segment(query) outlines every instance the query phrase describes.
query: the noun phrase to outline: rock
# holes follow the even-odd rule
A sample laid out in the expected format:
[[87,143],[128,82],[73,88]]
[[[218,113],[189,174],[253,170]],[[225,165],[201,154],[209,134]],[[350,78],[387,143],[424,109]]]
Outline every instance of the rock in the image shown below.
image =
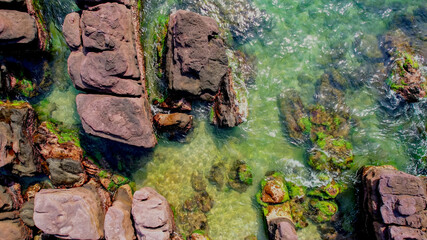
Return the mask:
[[80,15],[76,12],[74,12],[67,15],[66,16],[64,20],[63,27],[63,34],[65,38],[66,42],[70,48],[79,48],[82,42],[81,38],[82,34],[81,35],[80,20]]
[[134,193],[134,196],[132,206],[132,214],[134,221],[136,233],[139,240],[145,239],[146,240],[168,240],[174,229],[174,219],[172,211],[167,200],[153,189],[148,187],[144,187]]
[[202,191],[200,192],[195,193],[193,197],[185,201],[183,206],[185,211],[186,210],[192,212],[198,210],[199,210],[205,213],[209,212],[212,208],[214,204],[214,202],[211,196],[205,191]]
[[20,210],[19,215],[20,219],[28,226],[30,227],[34,227],[35,225],[33,218],[34,212],[34,199],[32,199],[24,203]]
[[81,186],[84,184],[86,177],[82,167],[81,162],[70,159],[60,159],[49,158],[47,161],[49,168],[50,175],[49,176],[51,180],[53,185],[58,186],[69,186],[74,187]]
[[233,81],[230,70],[224,80],[220,82],[219,92],[215,97],[212,112],[213,110],[213,116],[212,123],[217,126],[222,127],[234,127],[242,123],[245,116],[241,112],[239,108],[239,103],[237,99],[236,93],[233,86]]
[[234,164],[229,173],[229,179],[228,183],[232,189],[233,189],[239,192],[245,192],[250,185],[252,185],[253,177],[252,171],[251,167],[244,162],[245,161],[241,161],[237,160]]
[[124,185],[119,188],[116,194],[115,199],[112,206],[108,210],[105,217],[104,232],[105,230],[105,238],[108,240],[129,240],[136,239],[132,222],[131,218],[132,196],[132,191],[128,185]]
[[[187,101],[186,99],[182,98],[178,100],[167,97],[164,101],[159,104],[159,107],[165,109],[175,111],[183,112],[187,112],[192,110],[191,102]],[[156,104],[158,103],[153,103]]]
[[311,130],[311,123],[308,117],[303,103],[300,97],[296,91],[291,89],[285,91],[280,95],[279,100],[279,106],[281,115],[285,123],[286,128],[290,138],[291,138],[298,143],[303,141],[304,139],[303,133],[309,133]]
[[169,82],[169,89],[178,94],[188,95],[193,97],[211,101],[218,91],[220,82],[225,80],[228,72],[228,61],[224,45],[223,40],[218,37],[219,30],[217,24],[214,19],[196,14],[188,11],[180,10],[170,16],[168,27],[166,65],[166,76]]
[[279,218],[270,222],[270,223],[268,227],[269,232],[272,237],[272,239],[279,240],[296,240],[298,239],[295,228],[294,224],[289,219],[285,218]]
[[155,146],[157,141],[151,126],[150,116],[150,112],[147,112],[146,102],[145,98],[126,98],[103,95],[79,94],[76,99],[78,112],[80,116],[84,130],[89,134],[140,147],[151,148]]
[[380,49],[379,42],[376,36],[371,34],[363,34],[363,35],[356,39],[356,51],[361,53],[362,55],[366,57],[375,60],[380,59],[384,56],[383,55]]
[[4,212],[16,210],[19,210],[23,203],[23,199],[21,193],[21,188],[20,184],[16,183],[8,187],[6,186],[1,186],[0,184],[0,212]]
[[199,210],[200,211],[193,211],[193,212],[185,210],[181,212],[178,208],[177,213],[177,219],[178,217],[180,223],[179,228],[180,232],[184,233],[188,235],[192,233],[196,230],[204,230],[204,231],[208,230],[208,222],[206,214]]
[[193,189],[198,192],[202,191],[206,191],[206,184],[205,180],[203,176],[203,173],[199,171],[194,171],[191,177],[191,184]]
[[191,130],[193,122],[193,116],[182,113],[162,114],[159,113],[154,116],[153,121],[154,119],[154,124],[157,130],[161,132],[167,132],[172,136],[176,135],[177,134],[185,134],[189,132]]
[[222,190],[223,187],[227,180],[226,172],[226,168],[224,164],[225,163],[216,163],[211,167],[208,178],[211,183],[215,185],[216,185],[218,190]]
[[365,222],[367,234],[377,236],[377,239],[426,239],[426,233],[420,229],[427,228],[427,201],[426,184],[421,178],[407,174],[397,170],[390,166],[384,166],[382,167],[366,167],[361,170],[361,174],[363,191],[363,198],[362,205]]
[[27,44],[32,42],[36,39],[37,35],[37,29],[35,20],[29,14],[25,12],[21,12],[13,10],[0,10],[0,45],[21,44]]
[[262,183],[262,196],[261,200],[265,203],[279,204],[289,200],[289,195],[286,187],[284,183],[283,178],[276,176],[271,175],[271,176],[266,177],[266,178]]
[[12,164],[12,172],[21,176],[32,176],[37,172],[39,167],[36,161],[36,153],[33,148],[33,136],[35,129],[35,122],[36,120],[33,108],[27,102],[10,102],[4,103],[0,101],[0,167],[10,164]]
[[18,218],[12,218],[14,219],[1,220],[0,218],[0,239],[9,240],[27,240],[32,239],[32,237],[31,230],[26,227],[22,221]]
[[91,6],[92,6],[100,4],[107,2],[117,2],[123,4],[124,4],[129,7],[130,7],[131,3],[131,0],[76,0],[77,5],[82,9],[85,9]]
[[211,239],[202,232],[204,231],[198,231],[200,232],[195,232],[191,234],[188,238],[188,240],[207,240]]
[[25,9],[26,5],[26,1],[24,0],[0,0],[0,5],[2,9],[4,7],[2,6],[7,6],[8,8],[19,9]]
[[103,213],[99,199],[94,192],[85,188],[80,187],[69,189],[44,189],[36,194],[34,205],[34,221],[36,226],[45,233],[66,239],[99,239],[104,237],[103,229],[104,225]]

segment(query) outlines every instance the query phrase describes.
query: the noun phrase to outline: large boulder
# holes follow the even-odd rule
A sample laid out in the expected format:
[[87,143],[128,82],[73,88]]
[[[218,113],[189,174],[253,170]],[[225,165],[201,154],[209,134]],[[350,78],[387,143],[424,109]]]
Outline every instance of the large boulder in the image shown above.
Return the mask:
[[155,190],[149,187],[144,187],[134,193],[132,208],[132,213],[137,234],[139,240],[168,240],[173,232],[174,230],[174,220],[173,213],[166,199],[155,191]]
[[99,200],[96,194],[92,191],[82,187],[69,189],[44,189],[37,193],[35,197],[34,208],[34,221],[36,226],[46,234],[54,235],[63,239],[100,239],[104,237],[103,228],[103,211]]
[[38,168],[36,154],[33,148],[33,140],[32,140],[35,129],[34,125],[36,120],[34,111],[28,103],[24,102],[8,102],[6,103],[0,102],[0,167],[12,164],[12,169],[13,173],[23,176],[32,176],[37,172]]
[[154,147],[157,141],[152,128],[149,109],[146,105],[147,101],[143,98],[131,98],[117,97],[105,95],[79,94],[76,99],[77,103],[77,109],[81,119],[84,130],[88,133],[97,136],[132,145],[149,148]]
[[64,20],[63,27],[63,34],[65,38],[67,44],[72,48],[77,48],[81,45],[82,41],[81,39],[82,33],[81,35],[80,21],[80,17],[79,13],[75,12],[74,12],[67,15]]
[[33,42],[37,36],[37,29],[35,20],[29,14],[25,12],[21,12],[13,10],[0,10],[0,45],[19,44],[25,44]]
[[160,114],[155,115],[154,118],[154,123],[157,129],[158,130],[162,132],[168,132],[173,135],[176,133],[186,134],[192,127],[193,121],[193,116],[191,115],[186,114],[182,113],[162,114],[158,113]]
[[136,238],[134,232],[134,230],[131,218],[132,197],[132,193],[131,188],[127,185],[122,185],[116,193],[115,200],[112,205],[108,210],[105,217],[105,222],[104,226],[105,234],[105,238],[108,240],[131,240]]
[[219,30],[217,24],[214,19],[197,14],[189,11],[180,10],[170,16],[168,28],[166,66],[166,73],[169,83],[169,89],[178,94],[189,95],[194,97],[212,101],[218,91],[220,83],[226,78],[228,70],[228,61],[223,40],[218,37]]
[[421,229],[426,229],[427,225],[427,201],[426,184],[421,178],[399,171],[390,166],[382,167],[366,167],[362,169],[362,174],[363,198],[362,205],[365,217],[368,235],[375,236],[379,239],[406,239],[405,236],[411,239],[427,239],[427,233]]

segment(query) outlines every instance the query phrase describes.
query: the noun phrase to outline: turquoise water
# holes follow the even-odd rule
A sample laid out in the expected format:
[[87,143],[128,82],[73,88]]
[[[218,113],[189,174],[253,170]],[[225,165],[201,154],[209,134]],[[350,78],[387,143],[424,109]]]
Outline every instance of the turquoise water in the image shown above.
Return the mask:
[[[138,187],[152,186],[165,196],[175,208],[179,208],[185,200],[194,194],[191,184],[191,176],[196,170],[208,176],[212,164],[220,162],[230,165],[236,160],[245,160],[254,169],[254,184],[244,194],[228,189],[220,190],[207,183],[207,192],[215,199],[214,207],[207,215],[210,238],[217,240],[241,239],[254,233],[261,240],[267,239],[261,214],[254,197],[259,188],[258,183],[267,171],[275,170],[283,172],[287,180],[311,187],[322,185],[318,172],[313,171],[306,163],[306,146],[292,143],[285,133],[277,102],[279,94],[287,89],[296,89],[305,104],[314,103],[315,85],[323,73],[332,68],[336,69],[350,82],[344,90],[344,101],[349,108],[354,123],[349,138],[353,145],[355,158],[351,169],[342,173],[338,178],[349,184],[350,189],[338,199],[341,218],[338,225],[351,226],[357,213],[353,186],[357,169],[366,164],[391,164],[404,171],[415,174],[426,174],[427,170],[422,159],[426,153],[425,121],[426,117],[426,102],[409,105],[401,102],[385,87],[384,60],[378,46],[382,35],[395,28],[400,16],[418,14],[420,7],[427,7],[425,0],[367,0],[363,1],[339,0],[334,1],[318,0],[270,0],[237,1],[227,0],[147,0],[144,4],[142,30],[146,64],[147,78],[151,98],[161,97],[163,87],[157,69],[156,39],[160,33],[159,26],[171,11],[183,8],[216,18],[222,30],[221,35],[232,49],[241,51],[254,58],[256,77],[248,81],[249,111],[248,121],[233,129],[217,129],[209,124],[209,106],[200,102],[194,105],[195,127],[183,143],[160,138],[158,147],[150,151],[129,150],[138,152],[129,156],[114,149],[100,148],[101,155],[95,156],[102,163],[108,164],[117,170],[114,163],[125,158],[133,163],[121,170],[133,178]],[[57,58],[52,64],[52,69],[57,71],[56,82],[46,97],[56,106],[51,112],[51,117],[69,126],[81,127],[75,113],[74,97],[77,93],[69,83],[69,78],[64,74],[63,59],[68,53],[66,48],[59,48]],[[298,231],[299,239],[321,239],[316,226],[311,224],[307,228]],[[58,15],[50,14],[49,20],[61,22],[63,16],[59,11]],[[82,145],[90,154],[99,145]],[[67,6],[63,13],[73,10],[74,6]],[[376,55],[375,60],[366,56]]]

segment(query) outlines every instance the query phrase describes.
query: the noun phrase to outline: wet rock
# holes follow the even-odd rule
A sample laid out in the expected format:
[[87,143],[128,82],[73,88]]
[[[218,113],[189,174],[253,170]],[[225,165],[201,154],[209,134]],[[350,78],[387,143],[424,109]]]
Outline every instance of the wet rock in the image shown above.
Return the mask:
[[[164,109],[169,110],[183,112],[191,111],[192,109],[191,102],[190,102],[183,98],[179,99],[180,100],[173,99],[169,97],[159,104],[159,107]],[[153,104],[157,104],[156,102]]]
[[284,183],[283,177],[282,177],[278,174],[274,174],[272,175],[267,177],[263,180],[261,184],[262,188],[262,193],[261,200],[265,203],[277,204],[282,203],[288,200],[289,200],[289,196],[286,185]]
[[253,178],[252,171],[251,167],[248,165],[243,161],[236,161],[233,166],[230,170],[229,175],[229,179],[228,183],[230,187],[239,192],[245,192],[250,185],[252,185]]
[[214,204],[213,198],[205,191],[203,191],[195,193],[193,197],[185,201],[184,206],[184,210],[193,212],[197,210],[199,210],[205,213],[209,212],[212,208]]
[[241,107],[239,104],[236,93],[234,89],[234,85],[232,77],[230,70],[227,75],[223,81],[221,81],[218,94],[215,96],[213,108],[213,116],[212,123],[217,126],[222,127],[234,127],[242,123],[246,117],[239,108]]
[[10,164],[12,164],[12,172],[21,176],[33,176],[39,169],[36,159],[36,153],[33,148],[33,136],[35,129],[35,122],[36,120],[33,108],[27,102],[8,102],[6,103],[0,102],[0,167]]
[[193,233],[188,237],[188,240],[209,240],[210,238],[206,235],[205,234],[203,231],[197,231]]
[[303,133],[310,133],[312,124],[307,116],[305,108],[300,97],[296,91],[292,89],[284,91],[279,98],[279,106],[281,115],[284,119],[286,128],[289,135],[294,141],[298,143],[303,141],[304,137]]
[[162,114],[159,113],[154,116],[153,121],[154,119],[154,124],[157,130],[161,132],[168,132],[171,136],[175,136],[177,134],[185,134],[189,132],[191,130],[193,122],[193,116],[182,113]]
[[35,21],[29,14],[25,12],[21,12],[13,10],[0,10],[0,45],[21,44],[27,44],[32,42],[36,39],[37,35],[37,29]]
[[124,98],[105,95],[99,95],[79,94],[76,99],[78,112],[82,121],[83,127],[87,133],[131,145],[149,148],[156,146],[157,141],[154,134],[149,116],[151,116],[146,107],[147,101],[143,98]]
[[69,189],[44,189],[36,194],[34,206],[34,219],[35,225],[45,233],[68,239],[99,239],[104,237],[103,228],[104,220],[100,202],[96,193],[85,188],[80,187]]
[[180,232],[191,234],[193,231],[197,230],[201,230],[205,231],[208,230],[208,221],[205,213],[198,211],[191,212],[187,211],[177,211],[177,217],[179,221],[180,224],[178,225]]
[[363,34],[363,35],[356,39],[356,51],[359,52],[365,57],[375,60],[381,59],[383,56],[382,52],[380,48],[378,39],[375,35],[367,34]]
[[82,41],[81,39],[82,33],[81,35],[80,21],[80,17],[79,13],[75,12],[67,15],[64,20],[63,27],[63,34],[67,43],[70,48],[77,48],[81,45]]
[[217,186],[218,190],[222,190],[223,187],[227,180],[226,169],[224,163],[216,163],[211,167],[208,178],[211,183]]
[[112,206],[108,210],[105,217],[105,222],[104,226],[105,234],[105,238],[108,240],[112,240],[119,239],[128,240],[136,239],[134,234],[134,230],[131,218],[132,196],[132,192],[128,184],[120,187],[116,193],[114,202]]
[[191,181],[192,187],[195,191],[205,191],[207,186],[205,180],[203,176],[203,173],[199,171],[194,171],[191,177]]
[[338,207],[336,203],[332,201],[322,201],[315,199],[310,200],[310,205],[314,211],[314,212],[311,213],[311,218],[316,222],[322,223],[323,222],[330,221],[338,211]]
[[279,240],[296,240],[298,239],[295,228],[294,224],[290,220],[285,218],[283,219],[278,218],[278,219],[271,221],[268,227],[269,232],[272,237],[272,239]]
[[206,17],[187,11],[180,10],[170,16],[168,28],[166,66],[166,76],[169,82],[169,89],[179,94],[191,95],[193,97],[211,101],[218,91],[220,82],[225,80],[228,72],[228,61],[223,41],[222,39],[218,38],[218,26],[214,19]]
[[30,227],[34,227],[35,225],[33,218],[34,212],[34,199],[30,199],[30,200],[24,203],[20,210],[19,215],[20,218],[26,225]]
[[148,187],[145,187],[135,192],[134,194],[132,206],[132,214],[138,239],[153,240],[168,240],[174,229],[174,220],[172,211],[167,200],[153,189]]
[[427,196],[425,183],[421,178],[401,172],[390,166],[383,166],[381,167],[366,167],[361,170],[361,175],[363,191],[362,207],[368,234],[377,236],[377,239],[405,239],[405,236],[410,236],[411,239],[425,239],[426,233],[421,229],[425,229],[427,225]]

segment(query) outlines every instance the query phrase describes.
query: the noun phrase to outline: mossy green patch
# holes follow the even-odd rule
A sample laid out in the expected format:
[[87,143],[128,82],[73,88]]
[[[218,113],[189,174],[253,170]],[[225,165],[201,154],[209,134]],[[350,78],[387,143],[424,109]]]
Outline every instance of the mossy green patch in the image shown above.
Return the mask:
[[308,117],[304,117],[300,119],[299,120],[299,124],[302,129],[304,133],[310,133],[312,128],[312,123]]

